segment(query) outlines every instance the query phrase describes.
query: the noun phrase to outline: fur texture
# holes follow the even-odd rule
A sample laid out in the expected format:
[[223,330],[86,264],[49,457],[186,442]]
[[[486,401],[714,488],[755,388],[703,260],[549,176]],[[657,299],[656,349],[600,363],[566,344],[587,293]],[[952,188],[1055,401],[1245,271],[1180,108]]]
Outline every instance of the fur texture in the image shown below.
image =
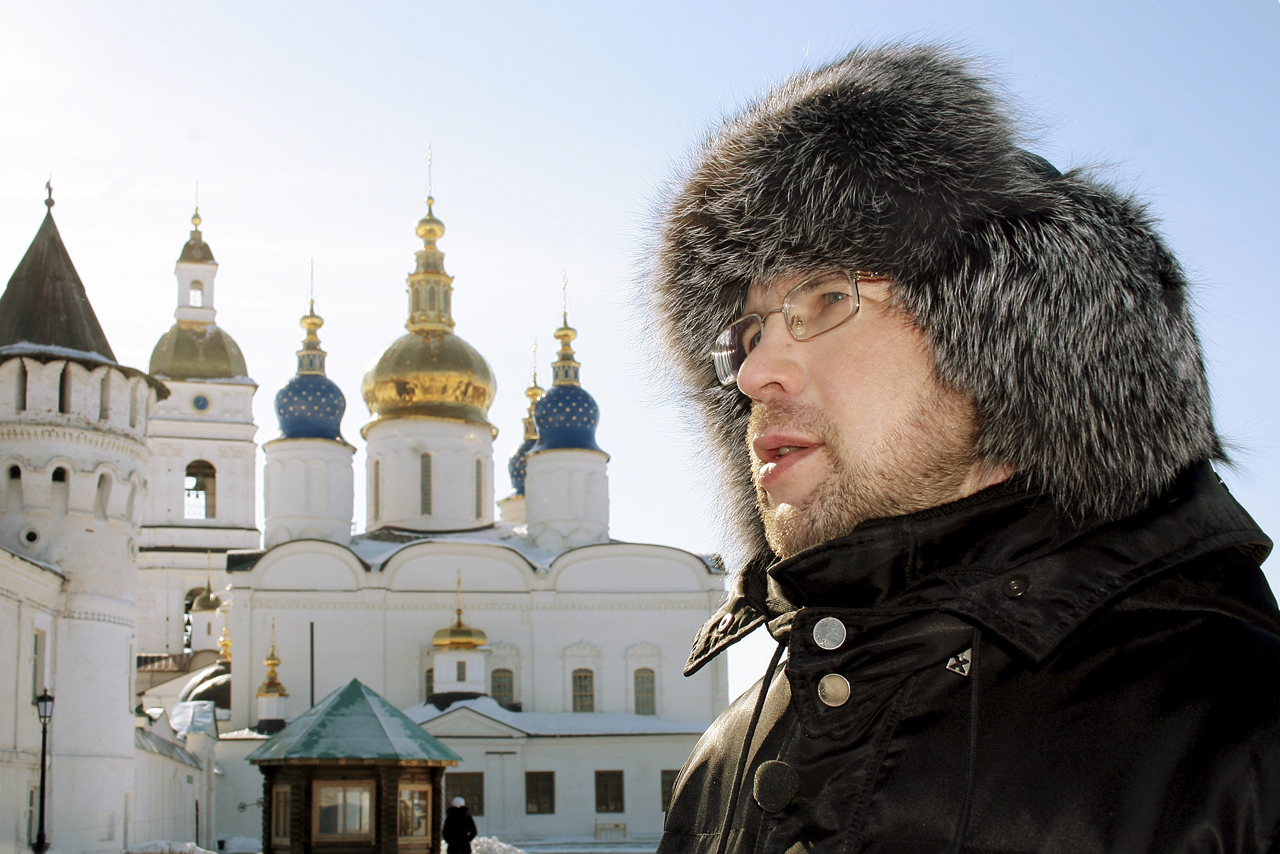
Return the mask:
[[893,298],[910,312],[932,343],[939,380],[972,394],[980,417],[979,451],[988,461],[1011,464],[1071,517],[1118,518],[1141,508],[1195,461],[1225,458],[1213,422],[1201,351],[1189,310],[1185,275],[1140,203],[1081,172],[1062,173],[1019,148],[1005,108],[970,62],[945,48],[896,46],[855,52],[824,68],[796,75],[723,124],[700,148],[662,217],[648,293],[679,375],[696,407],[722,470],[727,514],[748,557],[768,553],[757,514],[744,439],[750,401],[734,387],[720,387],[708,354],[713,337],[741,313],[749,284],[781,274],[834,266],[877,271],[893,277]]

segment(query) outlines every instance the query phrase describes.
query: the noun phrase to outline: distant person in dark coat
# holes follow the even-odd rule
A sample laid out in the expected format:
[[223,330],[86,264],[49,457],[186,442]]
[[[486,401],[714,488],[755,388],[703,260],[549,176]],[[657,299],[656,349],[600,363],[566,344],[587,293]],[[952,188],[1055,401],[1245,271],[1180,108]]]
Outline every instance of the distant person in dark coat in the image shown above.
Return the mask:
[[447,854],[471,854],[471,840],[477,836],[477,829],[474,821],[466,805],[465,799],[461,797],[455,797],[447,811],[442,831],[443,838],[447,845]]

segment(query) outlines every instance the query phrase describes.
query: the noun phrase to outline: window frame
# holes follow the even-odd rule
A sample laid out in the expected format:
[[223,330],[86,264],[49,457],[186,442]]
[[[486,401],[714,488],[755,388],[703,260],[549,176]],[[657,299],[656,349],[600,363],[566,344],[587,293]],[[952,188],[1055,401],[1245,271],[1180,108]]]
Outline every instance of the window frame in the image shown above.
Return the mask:
[[555,771],[525,771],[525,803],[527,815],[554,815],[556,811],[555,806]]
[[679,778],[680,769],[662,769],[660,772],[660,795],[663,814],[668,811],[674,795],[674,791]]
[[[570,676],[571,680],[571,711],[575,713],[593,713],[595,709],[595,698],[594,669],[581,667],[572,669]],[[579,678],[588,680],[589,690],[579,691]]]
[[[514,670],[510,668],[496,668],[490,672],[490,696],[502,706],[507,708],[515,703],[515,687]],[[508,691],[500,695],[497,689],[497,683],[500,673],[507,682]],[[507,698],[504,703],[503,697]]]
[[[287,784],[274,784],[272,789],[270,809],[271,823],[271,844],[289,845],[291,841],[291,826],[292,786]],[[284,836],[277,834],[283,824]]]
[[[418,781],[400,782],[397,789],[396,800],[396,838],[401,845],[408,844],[416,844],[429,845],[433,830],[433,787],[430,782]],[[403,835],[401,831],[403,827],[403,817],[400,810],[403,799],[403,795],[408,792],[425,792],[426,813],[425,817],[426,831],[424,835]]]
[[[656,694],[657,682],[656,671],[649,667],[638,667],[633,670],[633,705],[634,713],[638,715],[656,716],[657,699]],[[640,681],[642,674],[647,674],[648,680],[648,691],[642,694],[640,690]],[[647,700],[646,709],[642,711],[642,697]]]
[[[474,771],[466,772],[446,772],[444,776],[445,796],[445,803],[450,803],[455,796],[462,796],[466,801],[470,814],[474,817],[484,815],[484,772]],[[465,786],[466,791],[460,791],[456,784],[463,782],[457,778],[467,778],[468,783],[478,783],[478,787],[471,785]],[[451,777],[453,782],[451,786]]]
[[[623,770],[595,770],[595,797],[597,814],[625,814],[625,779]],[[611,799],[611,787],[616,781],[616,805]]]
[[[313,781],[312,804],[312,838],[316,841],[359,840],[371,840],[374,835],[374,827],[376,819],[374,780],[329,779]],[[348,832],[326,833],[320,830],[322,805],[321,795],[324,788],[340,788],[343,792],[343,800],[338,814],[345,826],[345,814],[341,808],[346,806],[346,792],[352,790],[361,790],[368,793],[367,831],[352,833]]]

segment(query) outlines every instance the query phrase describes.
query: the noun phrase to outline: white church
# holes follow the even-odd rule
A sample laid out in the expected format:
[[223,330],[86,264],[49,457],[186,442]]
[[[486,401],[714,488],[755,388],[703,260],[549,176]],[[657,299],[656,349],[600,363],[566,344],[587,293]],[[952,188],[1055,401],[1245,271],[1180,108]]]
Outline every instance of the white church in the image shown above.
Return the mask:
[[[176,264],[177,322],[159,338],[146,372],[117,363],[55,225],[49,211],[0,298],[0,680],[15,689],[0,694],[0,852],[29,850],[41,838],[57,852],[115,852],[156,838],[230,851],[290,850],[287,828],[273,818],[273,792],[246,757],[289,723],[356,678],[458,756],[434,798],[465,796],[482,834],[509,840],[656,840],[674,777],[699,735],[730,700],[723,657],[689,679],[680,674],[691,636],[722,602],[724,574],[716,558],[658,545],[619,542],[609,537],[608,455],[595,442],[599,408],[582,383],[566,315],[548,391],[532,382],[522,444],[512,452],[497,489],[489,410],[497,385],[485,358],[457,335],[433,199],[415,229],[422,244],[408,282],[406,330],[373,361],[360,389],[371,418],[360,431],[366,452],[367,531],[353,535],[354,447],[339,431],[346,397],[327,376],[314,303],[304,318],[296,375],[275,394],[278,431],[264,446],[262,529],[255,515],[257,442],[251,403],[257,389],[235,340],[216,324],[216,262],[196,217]],[[55,698],[47,726],[43,838],[39,837],[42,725],[35,697]],[[346,803],[357,837],[368,799]]]

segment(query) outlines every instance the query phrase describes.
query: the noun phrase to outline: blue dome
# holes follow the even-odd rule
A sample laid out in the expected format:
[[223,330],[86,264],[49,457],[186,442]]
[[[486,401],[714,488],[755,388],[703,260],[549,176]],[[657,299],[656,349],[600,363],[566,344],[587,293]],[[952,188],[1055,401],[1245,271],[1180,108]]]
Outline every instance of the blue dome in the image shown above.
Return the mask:
[[534,415],[539,437],[531,452],[544,450],[573,448],[602,451],[595,442],[595,431],[599,422],[599,408],[590,394],[579,385],[563,384],[554,386],[535,404]]
[[523,496],[525,492],[525,484],[527,468],[526,454],[535,446],[537,438],[529,438],[513,450],[509,456],[507,469],[512,488],[511,496]]
[[276,394],[275,408],[282,437],[287,439],[302,438],[313,438],[341,440],[340,427],[345,408],[345,397],[335,383],[322,374],[300,374],[287,381]]

